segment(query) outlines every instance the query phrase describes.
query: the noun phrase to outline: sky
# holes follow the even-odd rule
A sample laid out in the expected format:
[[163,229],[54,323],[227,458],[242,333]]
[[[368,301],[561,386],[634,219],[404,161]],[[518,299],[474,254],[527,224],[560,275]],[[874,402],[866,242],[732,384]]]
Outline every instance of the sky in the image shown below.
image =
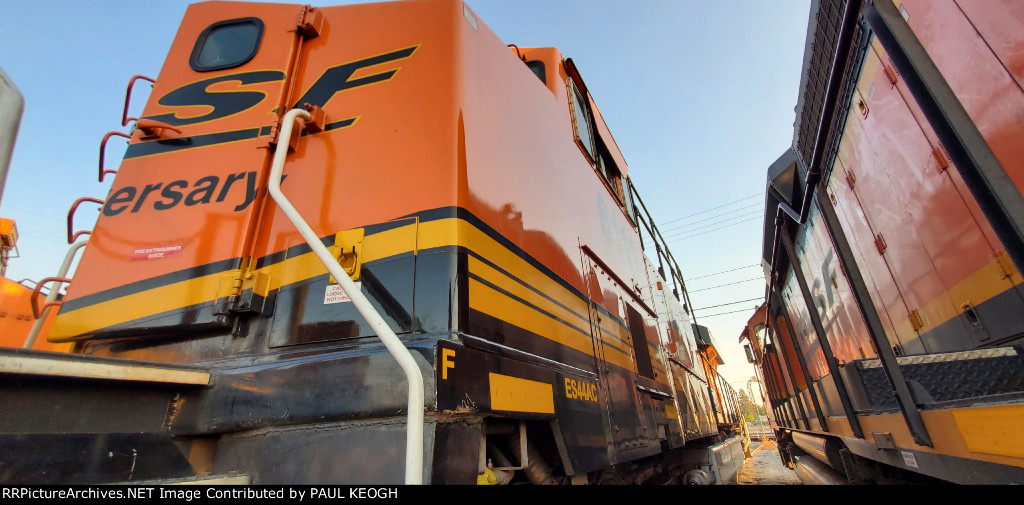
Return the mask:
[[[629,175],[681,267],[699,323],[709,327],[727,363],[719,369],[735,388],[744,388],[754,373],[737,341],[743,327],[765,292],[760,256],[766,170],[791,145],[810,0],[729,0],[717,2],[698,0],[467,0],[468,6],[506,42],[525,47],[556,47],[573,59],[629,165]],[[0,23],[0,65],[26,98],[26,105],[0,210],[0,215],[17,220],[20,258],[13,259],[6,276],[14,280],[55,276],[66,251],[66,216],[72,201],[83,196],[105,198],[111,180],[96,182],[98,147],[105,132],[128,130],[120,125],[126,83],[134,74],[157,76],[188,2],[173,0],[155,2],[43,0],[35,2],[7,2]],[[88,204],[76,214],[76,229],[90,228],[98,212]],[[107,150],[108,168],[116,168],[125,144],[115,138]],[[129,111],[137,115],[147,93],[144,85]],[[312,5],[333,5],[355,2],[331,1]]]

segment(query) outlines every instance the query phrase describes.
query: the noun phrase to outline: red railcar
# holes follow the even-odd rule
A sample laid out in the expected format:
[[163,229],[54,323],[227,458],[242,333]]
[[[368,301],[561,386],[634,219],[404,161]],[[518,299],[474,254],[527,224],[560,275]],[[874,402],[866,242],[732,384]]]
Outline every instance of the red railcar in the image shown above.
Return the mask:
[[[811,473],[850,480],[935,479],[966,483],[1024,483],[1024,452],[1019,427],[1024,420],[1024,287],[1020,273],[1024,262],[1024,89],[1021,84],[1024,73],[1024,9],[1018,2],[960,1],[814,1],[792,147],[769,168],[763,258],[769,288],[768,315],[752,319],[746,334],[759,351],[757,360],[770,388],[775,420],[807,469],[821,464],[798,453],[813,453],[826,464]],[[768,325],[770,338],[758,343],[754,329]]]

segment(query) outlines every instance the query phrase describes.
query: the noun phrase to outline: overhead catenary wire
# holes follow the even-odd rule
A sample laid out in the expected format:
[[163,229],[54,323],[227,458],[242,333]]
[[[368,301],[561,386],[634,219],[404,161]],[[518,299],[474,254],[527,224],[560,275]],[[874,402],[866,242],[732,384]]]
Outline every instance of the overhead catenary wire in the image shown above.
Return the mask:
[[748,218],[751,216],[759,216],[763,214],[762,208],[754,211],[720,220],[721,221],[714,222],[700,226],[683,230],[679,230],[675,233],[667,236],[666,240],[683,235],[691,234],[693,232],[704,229],[718,227],[722,224],[737,220],[737,219]]
[[759,192],[748,196],[725,204],[702,211],[678,218],[663,222],[662,227],[666,224],[678,221],[694,216],[702,214],[725,207],[741,202],[748,200],[755,197],[761,196],[765,193]]
[[758,301],[763,300],[763,297],[759,297],[755,298],[721,304],[698,308],[692,309],[695,311],[731,305],[753,301]]
[[743,211],[748,211],[754,208],[762,209],[762,203],[756,203],[752,205],[741,207],[708,217],[688,222],[661,229],[664,233],[676,232],[696,224],[716,219]]
[[733,311],[714,314],[699,316],[702,318],[707,318],[719,316],[723,315],[732,314],[743,312],[748,312],[753,313],[753,308],[749,309],[746,309]]
[[756,278],[747,279],[739,281],[717,285],[698,289],[688,289],[687,291],[691,293],[701,291],[719,288],[722,287],[749,282],[756,280],[764,280],[764,277],[754,277]]
[[694,234],[676,238],[670,240],[666,240],[666,243],[670,242],[674,242],[698,236],[713,232],[722,230],[722,229],[749,222],[761,219],[758,217],[753,218],[726,225],[713,229]]
[[698,279],[720,275],[726,273],[742,270],[747,268],[758,267],[761,265],[757,264],[752,264],[745,266],[723,271],[713,273],[695,277],[688,277],[689,281],[692,281]]

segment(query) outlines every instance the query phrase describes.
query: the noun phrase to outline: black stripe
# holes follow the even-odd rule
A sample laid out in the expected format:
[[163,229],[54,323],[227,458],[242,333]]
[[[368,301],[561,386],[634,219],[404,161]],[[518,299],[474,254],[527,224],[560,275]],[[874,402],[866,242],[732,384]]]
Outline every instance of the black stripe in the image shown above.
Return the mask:
[[419,217],[421,222],[428,222],[438,220],[454,218],[463,220],[471,224],[525,261],[529,264],[585,302],[591,304],[594,309],[616,321],[622,328],[627,328],[615,315],[598,305],[591,303],[588,296],[526,252],[506,237],[464,208],[451,206],[427,210],[409,214],[402,217]]
[[590,325],[589,317],[582,315],[570,308],[566,306],[554,298],[536,288],[536,287],[528,284],[524,281],[493,262],[487,259],[475,251],[467,250],[468,254],[473,257],[523,286],[574,315],[583,321]]
[[[269,135],[271,131],[271,126],[264,127],[214,133],[160,140],[141,142],[129,145],[124,158],[126,159],[157,154],[163,154],[183,150],[214,145],[242,140],[247,140]],[[324,128],[324,132],[342,128],[352,125],[356,121],[355,117],[326,124]],[[300,136],[306,136],[310,133],[303,130]]]
[[[464,208],[451,206],[432,209],[404,215],[394,220],[365,226],[366,236],[407,225],[401,219],[418,218],[421,223],[453,218],[461,219],[471,224],[596,310],[623,328],[628,329],[616,316],[590,300],[587,296],[484,222]],[[156,288],[164,285],[241,267],[241,258],[231,258],[139,281],[82,297],[69,300],[60,307],[62,313],[98,303]],[[284,250],[269,254],[257,259],[255,264],[257,268],[281,262],[285,259],[312,251],[308,244],[302,243]],[[334,233],[320,238],[327,247],[334,245]],[[502,269],[503,273],[525,286],[521,280]],[[481,259],[479,255],[459,246],[456,250],[463,250]],[[601,329],[621,341],[617,336]]]
[[[214,307],[216,300],[209,300],[197,304],[173,309],[159,313],[149,314],[139,318],[119,323],[106,327],[90,331],[85,334],[79,335],[68,341],[89,339],[98,335],[105,339],[118,336],[117,330],[125,330],[120,332],[127,336],[137,336],[139,323],[161,318]],[[330,273],[324,273],[281,286],[269,291],[267,298],[275,297],[281,290],[293,289],[328,279]],[[364,263],[363,266],[370,267],[382,263],[413,256],[413,252],[411,251]],[[223,325],[211,323],[210,327],[219,327]],[[190,326],[190,331],[196,330],[196,326]],[[164,333],[171,334],[174,330]],[[245,291],[251,293],[251,288]]]
[[[539,307],[472,273],[468,273],[469,278],[473,279],[536,311],[541,314],[546,316],[573,329],[589,338],[592,343],[593,336],[589,331],[582,329],[567,321]],[[616,346],[606,342],[602,338],[602,344],[625,354],[631,356],[629,352],[623,350]],[[585,320],[589,324],[589,320]]]
[[[308,243],[303,242],[284,250],[275,252],[259,258],[255,261],[255,268],[260,268],[281,262],[289,258],[312,252],[312,249]],[[381,223],[364,226],[364,237],[413,224],[409,219],[404,220],[400,219]],[[335,243],[335,234],[319,238],[325,247],[332,247]]]
[[470,333],[477,340],[489,341],[523,352],[532,354],[590,372],[594,371],[593,364],[598,361],[605,364],[613,371],[620,371],[625,374],[637,374],[632,368],[624,368],[618,365],[554,341],[509,322],[470,308],[470,318],[473,322]]
[[[241,268],[241,257],[236,257],[169,273],[135,282],[100,292],[68,300],[61,305],[61,311],[69,311],[171,284],[228,270]],[[310,245],[303,243],[259,258],[256,262],[256,269],[283,261],[288,258],[311,252]],[[398,220],[365,226],[367,236],[410,224]],[[334,246],[335,234],[320,238],[321,242],[327,247]]]
[[473,309],[468,309],[468,315],[470,323],[467,333],[479,339],[492,342],[527,353],[539,356],[577,368],[591,372],[595,371],[595,364],[598,360],[592,355],[564,345],[522,328],[512,323]]
[[[356,118],[350,118],[339,121],[329,123],[324,126],[324,132],[351,126],[356,120]],[[308,133],[304,130],[302,135],[306,135]]]
[[[477,258],[498,270],[509,278],[539,294],[585,321],[590,325],[590,321],[544,293],[529,285],[524,281],[481,256],[477,253],[461,246],[441,246],[439,247],[419,250],[420,255],[435,253],[459,253]],[[610,337],[629,346],[629,342],[621,338],[617,335],[602,327],[598,326],[598,329]],[[628,327],[615,316],[607,313],[606,311],[602,310],[614,322],[628,332]],[[625,354],[629,355],[630,353],[610,344],[605,344],[610,347],[619,350]],[[586,299],[584,302],[590,303]]]
[[129,145],[125,154],[124,159],[160,154],[242,140],[255,139],[260,135],[260,128],[251,128],[240,130],[230,131],[170,139],[142,142]]
[[[308,243],[304,242],[303,243],[290,247],[284,250],[275,252],[259,258],[255,262],[256,269],[282,262],[286,259],[311,252],[312,250]],[[332,247],[335,243],[335,235],[334,234],[319,238],[321,242],[325,247]]]
[[[162,319],[176,316],[183,319],[192,319],[199,313],[204,316],[212,314],[212,310],[215,305],[215,301],[207,301],[199,304],[182,307],[161,312],[148,314],[142,317],[93,330],[61,340],[63,342],[71,342],[91,340],[99,338],[106,339],[125,337],[157,336],[162,337],[174,336],[178,338],[190,336],[205,330],[224,329],[230,329],[232,319],[226,318],[219,322],[216,317],[209,317],[207,321],[194,322],[183,328],[179,325],[158,324],[154,326],[146,324]],[[119,345],[132,345],[135,343],[126,341]]]
[[526,306],[541,314],[546,316],[570,328],[592,340],[592,336],[589,331],[582,329],[567,321],[545,310],[486,280],[470,272],[468,278],[473,279]]
[[521,350],[496,343],[473,335],[458,333],[458,338],[468,347],[481,350],[520,361],[553,369],[561,373],[590,380],[597,380],[598,376],[595,372],[574,366],[539,355],[526,352]]
[[96,293],[67,300],[60,306],[60,313],[63,313],[122,297],[146,291],[167,285],[241,267],[241,257],[222,260],[145,279]]
[[[629,346],[631,345],[629,341],[624,340],[617,335],[614,334],[603,328],[598,327],[603,333],[608,335],[617,341]],[[604,339],[602,337],[602,344],[612,348],[620,351],[629,356],[633,356],[629,351],[621,349],[618,347],[609,343]]]
[[[467,249],[465,252],[525,287],[576,316],[587,323],[588,326],[592,325],[589,317],[580,314],[560,302],[554,298],[543,292],[496,264],[485,258],[478,253]],[[621,342],[628,345],[630,343],[620,338],[617,335],[602,327],[597,325],[600,331]],[[611,321],[628,331],[628,327],[623,324],[618,318],[603,311],[609,317]],[[588,300],[583,300],[584,303],[599,308]]]

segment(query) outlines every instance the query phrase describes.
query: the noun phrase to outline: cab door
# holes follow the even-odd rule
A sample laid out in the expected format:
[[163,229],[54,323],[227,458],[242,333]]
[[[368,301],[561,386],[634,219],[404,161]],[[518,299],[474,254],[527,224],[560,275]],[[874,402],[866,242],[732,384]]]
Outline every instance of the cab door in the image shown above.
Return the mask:
[[[640,317],[626,299],[630,296],[604,266],[589,256],[589,249],[584,249],[583,261],[586,274],[588,294],[591,300],[590,308],[591,326],[600,385],[600,395],[607,413],[608,443],[617,455],[615,461],[627,460],[653,451],[651,438],[656,443],[656,430],[650,415],[650,399],[641,397],[637,389],[638,362],[643,363],[635,354],[633,342],[636,334],[643,335],[642,322],[637,321]],[[650,360],[648,356],[646,366],[650,368]]]
[[129,144],[65,302],[51,340],[122,335],[134,336],[186,332],[206,327],[228,327],[233,324],[237,299],[246,282],[241,273],[251,255],[250,249],[264,197],[271,153],[270,140],[280,116],[287,110],[294,66],[308,32],[304,33],[301,23],[309,18],[307,8],[298,5],[212,2],[189,6]]

